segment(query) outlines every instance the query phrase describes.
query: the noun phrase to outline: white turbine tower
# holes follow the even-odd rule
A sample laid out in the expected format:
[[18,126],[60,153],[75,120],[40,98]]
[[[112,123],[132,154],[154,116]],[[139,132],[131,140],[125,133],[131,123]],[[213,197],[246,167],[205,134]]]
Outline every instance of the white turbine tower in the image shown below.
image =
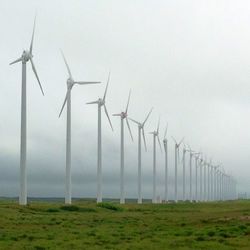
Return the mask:
[[110,79],[110,72],[109,74],[103,98],[99,98],[98,100],[91,102],[86,103],[89,104],[97,104],[98,106],[98,141],[97,160],[97,203],[103,202],[102,201],[102,136],[101,131],[102,133],[101,126],[101,109],[103,105],[104,109],[104,110],[112,130],[113,132],[113,127],[105,104],[107,91]]
[[207,167],[207,159],[205,155],[205,159],[203,164],[204,168],[204,181],[203,186],[204,184],[204,190],[203,201],[207,201],[207,181],[206,177],[207,179],[207,173],[206,175],[207,170],[206,165]]
[[120,148],[121,146],[120,153],[120,203],[123,204],[125,203],[124,184],[124,120],[125,118],[126,122],[132,141],[133,141],[133,138],[131,130],[128,119],[128,110],[130,99],[131,92],[130,90],[128,99],[127,104],[125,111],[122,112],[118,114],[113,114],[113,116],[120,116],[121,122],[121,141]]
[[201,198],[198,200],[202,201],[203,199],[203,189],[202,186],[203,188],[202,183],[202,176],[203,178],[202,174],[202,170],[203,160],[201,157],[200,162],[200,194],[199,198]]
[[185,191],[186,185],[186,167],[185,163],[187,162],[185,162],[186,156],[186,152],[188,151],[184,143],[183,152],[182,160],[183,168],[183,177],[182,175],[183,179],[182,183],[183,189],[183,194],[182,198],[184,202],[186,199],[186,189]]
[[65,98],[62,107],[60,111],[59,116],[60,117],[62,113],[66,103],[67,101],[67,111],[66,132],[66,169],[65,198],[65,204],[71,204],[71,91],[74,85],[76,84],[80,85],[91,84],[96,84],[101,82],[78,81],[74,81],[73,77],[72,76],[71,71],[64,55],[62,51],[61,52],[62,56],[68,72],[69,77],[68,78],[66,83],[67,85],[67,90]]
[[195,153],[188,144],[189,149],[188,151],[190,155],[189,160],[189,164],[190,172],[189,177],[190,175],[189,182],[189,201],[191,202],[193,201],[193,197],[192,190],[193,192],[192,183],[193,185],[192,180],[193,182],[192,177],[192,160],[193,156],[199,155],[199,153]]
[[164,135],[163,143],[164,147],[165,161],[165,190],[164,195],[165,203],[168,202],[168,143],[167,136],[168,124],[167,124]]
[[37,73],[33,60],[33,46],[35,27],[36,19],[35,17],[32,36],[30,47],[29,50],[24,50],[21,57],[14,61],[10,63],[10,65],[14,64],[18,62],[22,62],[22,79],[21,102],[21,132],[20,155],[20,185],[19,204],[22,205],[26,205],[27,203],[27,180],[26,168],[27,146],[27,127],[26,123],[27,119],[26,112],[27,108],[26,107],[26,64],[29,60],[31,63],[32,69],[38,82],[40,88],[43,95],[44,95],[44,93]]
[[141,204],[142,202],[141,182],[141,135],[142,133],[144,142],[145,150],[147,150],[145,136],[144,126],[150,115],[153,109],[152,107],[151,109],[147,116],[143,122],[144,123],[141,123],[133,119],[129,118],[132,121],[138,125],[138,204]]
[[161,145],[159,137],[159,131],[160,121],[160,117],[158,121],[157,130],[149,133],[153,135],[153,194],[152,203],[157,203],[156,196],[156,138],[157,138],[161,151],[162,151]]
[[199,157],[200,153],[196,155],[195,158],[195,201],[198,202],[198,172],[197,174],[198,170],[198,165]]
[[177,184],[178,186],[177,179],[177,171],[178,165],[177,167],[179,160],[179,148],[184,139],[184,137],[178,144],[174,137],[171,138],[174,140],[175,144],[175,201],[177,204],[178,200],[178,191],[177,186],[178,188]]

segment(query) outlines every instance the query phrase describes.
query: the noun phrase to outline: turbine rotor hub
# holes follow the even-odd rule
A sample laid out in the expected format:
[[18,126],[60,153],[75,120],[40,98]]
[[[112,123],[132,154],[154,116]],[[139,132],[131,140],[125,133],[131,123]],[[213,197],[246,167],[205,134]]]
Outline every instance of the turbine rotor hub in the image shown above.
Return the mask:
[[121,116],[123,119],[127,117],[127,113],[125,112],[121,112]]
[[72,87],[74,84],[74,82],[72,78],[68,78],[67,80],[67,84],[68,88],[72,88]]
[[30,54],[30,52],[26,50],[24,50],[22,54],[22,61],[25,62],[29,61],[30,59],[30,58],[34,57]]

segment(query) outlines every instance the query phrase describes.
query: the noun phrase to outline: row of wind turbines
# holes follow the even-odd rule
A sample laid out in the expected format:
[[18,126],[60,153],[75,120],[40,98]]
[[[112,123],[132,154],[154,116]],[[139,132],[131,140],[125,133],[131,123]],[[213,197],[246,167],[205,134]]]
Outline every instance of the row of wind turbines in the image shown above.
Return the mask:
[[[183,143],[183,155],[182,159],[183,169],[183,178],[182,183],[183,191],[181,200],[193,202],[232,199],[236,199],[236,182],[233,177],[226,174],[219,166],[215,166],[203,159],[202,154],[194,151],[184,145],[183,140],[178,142],[173,138],[175,145],[175,170],[174,201],[178,202],[178,177],[179,154],[180,147]],[[21,133],[20,156],[20,186],[19,205],[27,205],[27,180],[26,169],[27,147],[26,102],[26,65],[29,60],[31,63],[32,69],[38,82],[41,91],[44,96],[44,92],[36,70],[33,58],[33,46],[36,18],[33,27],[32,37],[29,50],[24,50],[20,58],[10,63],[11,65],[22,61],[22,79],[21,102]],[[124,111],[120,113],[114,114],[114,116],[120,117],[121,124],[120,139],[120,203],[125,204],[124,179],[124,122],[125,122],[132,140],[133,136],[131,130],[129,120],[138,126],[138,203],[142,203],[142,168],[141,159],[142,153],[141,142],[143,137],[145,150],[147,150],[144,127],[152,112],[153,108],[147,114],[143,121],[138,121],[129,117],[128,114],[131,92],[129,91],[127,103]],[[70,68],[62,51],[61,51],[63,59],[67,69],[68,74],[67,85],[67,91],[59,116],[61,116],[65,106],[67,105],[66,136],[66,165],[65,204],[72,204],[71,189],[71,92],[74,85],[99,84],[99,81],[74,81]],[[98,137],[97,160],[97,202],[102,202],[102,110],[104,109],[105,114],[112,130],[113,130],[112,124],[105,102],[110,79],[110,72],[103,97],[86,104],[96,104],[98,109]],[[159,136],[160,119],[159,119],[156,130],[151,132],[153,139],[153,193],[152,202],[157,204],[156,181],[156,143],[158,142],[160,148],[162,151],[161,142]],[[164,201],[169,202],[168,192],[169,188],[168,171],[168,145],[167,132],[168,128],[166,127],[163,140],[165,163],[165,182]],[[186,196],[186,152],[190,153],[189,164],[190,169],[189,176],[189,197]],[[193,195],[193,179],[192,168],[193,158],[195,158],[195,195]],[[200,168],[199,180],[200,182],[200,188],[198,193],[198,168]]]

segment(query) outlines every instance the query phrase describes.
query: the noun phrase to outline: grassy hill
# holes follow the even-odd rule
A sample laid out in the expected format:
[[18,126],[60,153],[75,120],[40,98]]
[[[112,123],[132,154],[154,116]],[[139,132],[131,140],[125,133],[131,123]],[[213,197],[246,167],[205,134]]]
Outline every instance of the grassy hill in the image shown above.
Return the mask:
[[61,201],[47,202],[37,200],[32,202],[26,207],[20,207],[15,201],[7,200],[0,200],[0,249],[35,249],[39,250],[46,249],[131,249],[207,249],[211,250],[218,249],[245,249],[250,250],[250,201],[240,201],[192,204],[188,203],[168,204],[132,204],[120,205],[114,202],[109,202],[98,204],[92,201],[76,200],[72,206],[65,206]]

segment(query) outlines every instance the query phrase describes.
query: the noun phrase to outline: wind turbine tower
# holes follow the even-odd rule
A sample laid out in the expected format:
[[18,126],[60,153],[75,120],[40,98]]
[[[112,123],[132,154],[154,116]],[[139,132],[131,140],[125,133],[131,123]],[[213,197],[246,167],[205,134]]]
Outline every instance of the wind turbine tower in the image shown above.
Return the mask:
[[35,17],[34,23],[31,41],[29,50],[24,50],[20,58],[10,63],[10,65],[20,62],[22,62],[22,71],[21,104],[21,132],[20,155],[20,185],[19,204],[22,205],[27,205],[27,176],[26,169],[27,149],[27,109],[26,94],[27,96],[26,87],[26,64],[29,60],[31,63],[32,69],[38,82],[41,91],[44,96],[44,93],[34,64],[33,57],[33,46],[35,27],[36,19]]
[[141,182],[141,135],[143,136],[144,146],[145,146],[145,150],[147,150],[145,135],[144,127],[146,122],[148,119],[153,109],[152,107],[151,109],[143,122],[141,123],[133,119],[129,118],[132,121],[136,124],[137,124],[138,128],[138,204],[140,204],[142,203],[142,199]]
[[131,130],[128,119],[128,109],[130,100],[131,92],[130,90],[129,93],[126,109],[120,113],[118,114],[113,114],[113,116],[119,116],[121,121],[121,131],[120,156],[120,204],[124,204],[125,203],[124,184],[124,121],[125,119],[131,138],[133,142],[133,138]]
[[89,104],[97,104],[98,108],[98,139],[97,144],[98,142],[97,155],[97,203],[103,202],[102,201],[102,129],[101,125],[102,119],[101,112],[102,114],[102,107],[104,107],[104,110],[107,118],[109,122],[110,126],[113,132],[113,127],[109,116],[108,111],[106,107],[106,97],[110,79],[110,72],[109,74],[103,98],[99,98],[98,100],[91,102],[86,103]]

